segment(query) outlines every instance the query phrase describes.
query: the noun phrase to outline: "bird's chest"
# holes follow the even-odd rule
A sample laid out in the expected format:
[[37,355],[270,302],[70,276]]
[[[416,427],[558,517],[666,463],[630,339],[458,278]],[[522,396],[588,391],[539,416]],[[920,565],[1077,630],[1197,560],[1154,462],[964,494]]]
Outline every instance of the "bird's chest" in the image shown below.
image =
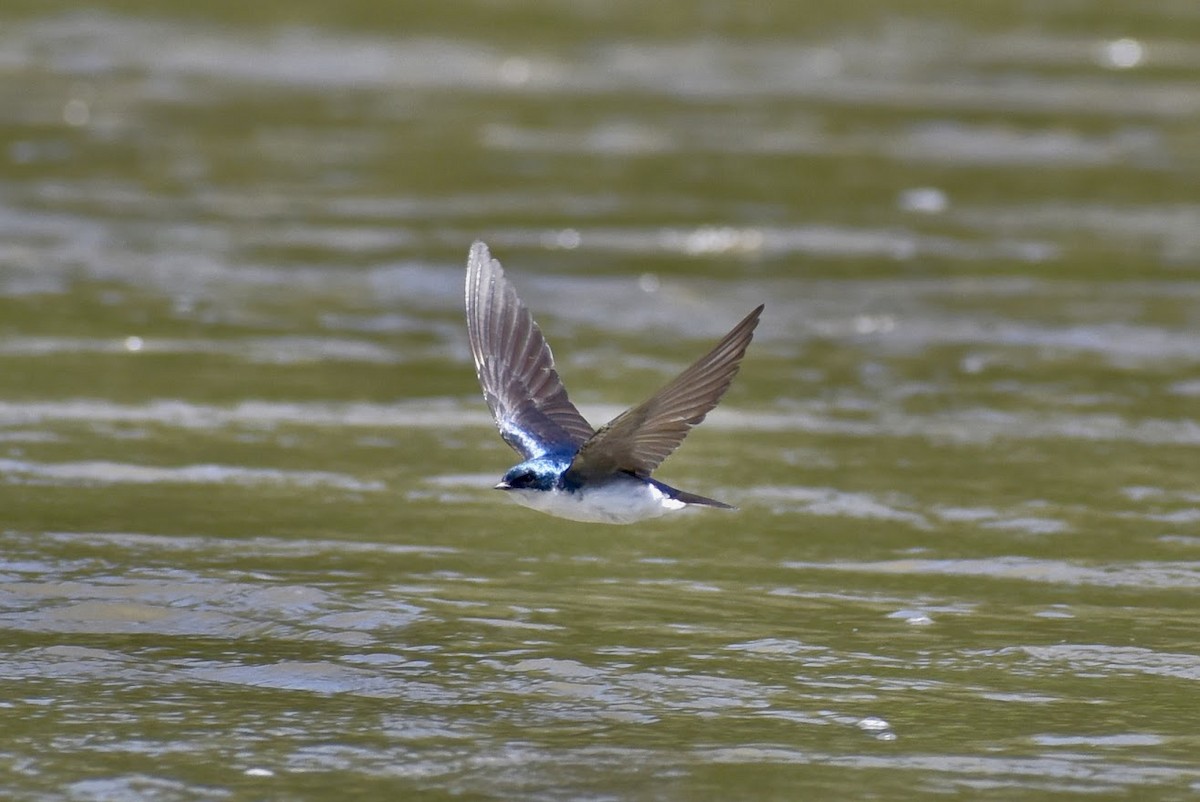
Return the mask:
[[509,494],[520,504],[554,516],[576,521],[618,524],[627,524],[660,516],[671,510],[682,508],[684,504],[668,497],[652,485],[636,481],[607,483],[593,488],[587,486],[570,491],[559,489],[547,491],[516,491]]

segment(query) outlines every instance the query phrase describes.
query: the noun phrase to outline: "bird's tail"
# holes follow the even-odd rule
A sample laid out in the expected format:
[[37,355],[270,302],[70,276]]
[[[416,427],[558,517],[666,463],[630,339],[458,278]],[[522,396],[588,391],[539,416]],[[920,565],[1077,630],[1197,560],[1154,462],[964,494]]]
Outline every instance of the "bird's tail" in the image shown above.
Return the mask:
[[693,504],[713,507],[723,509],[737,509],[734,506],[703,496],[674,488],[652,479],[651,481],[663,492],[671,498],[689,504]]

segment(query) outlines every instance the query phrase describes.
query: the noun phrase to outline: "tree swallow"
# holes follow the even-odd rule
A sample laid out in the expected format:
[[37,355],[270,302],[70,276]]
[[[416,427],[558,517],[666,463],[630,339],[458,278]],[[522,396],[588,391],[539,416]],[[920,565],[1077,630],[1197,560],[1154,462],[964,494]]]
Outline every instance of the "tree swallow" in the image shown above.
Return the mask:
[[628,524],[694,505],[733,509],[728,504],[667,486],[650,475],[717,404],[735,377],[764,307],[760,304],[710,351],[646,401],[594,430],[570,401],[554,366],[552,353],[536,323],[484,243],[476,241],[470,250],[466,278],[466,313],[469,337],[478,379],[501,436],[525,460],[510,469],[496,486],[521,504],[555,516],[577,521]]

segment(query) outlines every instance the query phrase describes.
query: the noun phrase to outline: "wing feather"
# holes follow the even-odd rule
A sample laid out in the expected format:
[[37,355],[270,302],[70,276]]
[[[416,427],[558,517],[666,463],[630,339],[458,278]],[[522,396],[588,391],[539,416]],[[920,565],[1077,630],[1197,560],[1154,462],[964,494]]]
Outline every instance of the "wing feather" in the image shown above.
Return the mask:
[[470,250],[466,279],[466,313],[470,343],[477,374],[490,410],[503,439],[526,459],[559,450],[575,451],[594,434],[593,429],[570,401],[554,366],[552,353],[539,328],[507,279],[499,262],[492,258],[486,244],[476,241]]
[[648,400],[613,419],[581,446],[567,474],[567,480],[579,481],[623,471],[645,478],[677,448],[692,428],[704,420],[728,389],[740,366],[764,307],[760,305],[728,333],[713,349],[690,366]]

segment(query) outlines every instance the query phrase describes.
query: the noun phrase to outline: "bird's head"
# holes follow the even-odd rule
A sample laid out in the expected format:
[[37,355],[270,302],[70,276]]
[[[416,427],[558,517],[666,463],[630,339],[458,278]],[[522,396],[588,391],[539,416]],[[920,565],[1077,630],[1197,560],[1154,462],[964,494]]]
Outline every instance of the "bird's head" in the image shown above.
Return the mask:
[[548,491],[553,489],[559,482],[562,473],[567,466],[555,460],[539,457],[522,462],[509,470],[494,489],[534,491]]

